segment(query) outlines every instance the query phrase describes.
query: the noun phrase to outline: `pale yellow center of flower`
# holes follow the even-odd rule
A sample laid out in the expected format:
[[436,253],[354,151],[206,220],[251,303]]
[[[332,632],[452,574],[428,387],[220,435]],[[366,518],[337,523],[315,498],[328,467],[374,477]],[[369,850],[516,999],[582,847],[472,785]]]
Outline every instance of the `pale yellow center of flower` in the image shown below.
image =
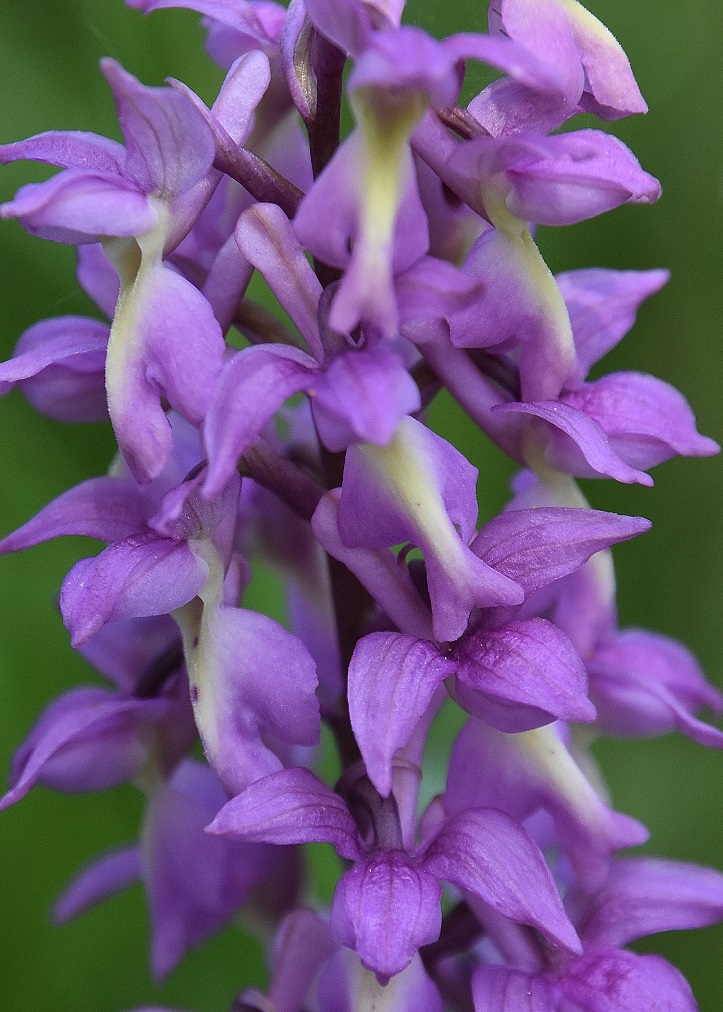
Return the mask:
[[620,50],[620,45],[611,31],[594,15],[577,0],[558,0],[571,18],[571,24],[576,40],[582,32],[585,38],[590,39],[590,35],[594,41],[598,42],[603,46],[610,46]]
[[403,94],[395,102],[392,96],[380,97],[374,87],[360,89],[352,98],[351,102],[362,137],[364,163],[362,169],[363,191],[360,226],[360,237],[365,259],[365,269],[373,272],[384,268],[389,258],[396,219],[408,170],[407,149],[411,132],[420,120],[426,106],[426,96],[422,93]]
[[[485,187],[483,193],[484,204],[491,222],[509,244],[520,268],[528,282],[530,294],[546,323],[545,331],[553,345],[549,349],[564,371],[572,372],[576,361],[576,354],[571,324],[566,304],[556,281],[532,237],[526,222],[516,216],[510,211],[502,197],[494,187]],[[559,383],[545,396],[556,398],[559,392]]]
[[160,266],[170,224],[168,209],[162,201],[154,201],[158,216],[158,222],[150,231],[137,238],[109,238],[103,241],[103,247],[119,276],[120,290],[110,334],[106,362],[106,382],[110,416],[116,418],[116,406],[120,407],[130,375],[132,360],[140,356],[140,326],[145,298],[155,270]]
[[397,506],[411,521],[423,546],[431,549],[451,575],[456,575],[463,550],[463,544],[446,510],[438,486],[439,482],[431,461],[417,438],[414,421],[403,419],[390,443],[386,446],[363,444],[360,449],[362,453],[372,464],[394,499]]
[[580,822],[590,827],[603,824],[604,811],[601,800],[552,727],[548,725],[533,730],[505,736],[500,734],[501,739],[520,751],[541,776],[544,781],[576,814]]
[[204,587],[196,598],[172,613],[181,633],[195,718],[207,755],[211,758],[217,754],[219,746],[219,697],[221,686],[214,650],[214,619],[223,601],[224,568],[221,558],[209,539],[196,539],[190,542],[195,555],[203,559],[208,568],[208,576]]
[[[570,23],[575,40],[582,50],[594,55],[609,64],[612,71],[619,66],[620,59],[627,65],[627,56],[612,32],[577,0],[558,0],[570,17]],[[624,106],[628,93],[629,84],[625,78],[613,72],[609,74],[605,82],[606,100],[611,104]]]

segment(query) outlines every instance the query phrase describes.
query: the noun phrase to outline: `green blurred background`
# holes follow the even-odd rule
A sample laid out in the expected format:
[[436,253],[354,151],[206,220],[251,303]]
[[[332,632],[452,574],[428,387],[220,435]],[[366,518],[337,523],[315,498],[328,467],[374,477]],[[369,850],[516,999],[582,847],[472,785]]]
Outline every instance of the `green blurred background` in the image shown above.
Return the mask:
[[[541,231],[540,243],[554,271],[596,265],[623,268],[670,267],[670,285],[642,309],[637,327],[604,366],[649,371],[679,386],[696,410],[701,431],[723,441],[721,366],[723,143],[721,138],[723,10],[719,0],[695,0],[686,6],[670,0],[596,0],[590,7],[616,34],[629,55],[651,113],[613,128],[663,184],[664,198],[655,208],[628,207],[570,229]],[[134,839],[141,810],[141,797],[130,787],[94,795],[64,797],[40,788],[0,817],[0,965],[0,1009],[21,1012],[88,1010],[112,1012],[145,1004],[162,1004],[202,1012],[226,1011],[238,987],[261,979],[258,947],[236,927],[230,928],[204,950],[193,953],[158,991],[149,979],[146,954],[148,935],[143,895],[137,886],[62,929],[49,925],[49,904],[81,865],[101,850]],[[150,85],[175,75],[211,101],[223,75],[204,55],[197,15],[187,11],[163,11],[144,19],[117,0],[0,0],[0,143],[52,128],[83,129],[118,137],[111,96],[97,69],[98,58],[110,54]],[[646,626],[680,638],[696,652],[712,680],[723,686],[721,627],[723,540],[720,527],[721,460],[675,460],[657,469],[655,490],[587,482],[591,505],[652,518],[653,532],[616,552],[622,624]],[[95,550],[91,542],[67,539],[0,561],[0,773],[50,697],[93,676],[70,649],[54,604],[62,578],[76,559]],[[643,820],[652,830],[651,852],[723,867],[723,758],[673,734],[655,742],[603,742],[597,748],[617,807]],[[108,427],[67,428],[35,415],[18,393],[0,402],[0,533],[12,530],[62,490],[106,468],[114,447]],[[6,359],[23,329],[40,318],[91,311],[74,282],[74,251],[31,238],[13,221],[0,230],[0,354]],[[689,977],[704,1012],[723,1010],[723,927],[661,937],[644,946],[666,954]],[[452,405],[436,405],[433,420],[479,467],[482,517],[501,509],[510,468]],[[405,20],[420,22],[436,35],[483,27],[484,4],[461,0],[449,5],[413,0]],[[24,163],[0,170],[0,200],[9,200],[18,185],[50,173]]]

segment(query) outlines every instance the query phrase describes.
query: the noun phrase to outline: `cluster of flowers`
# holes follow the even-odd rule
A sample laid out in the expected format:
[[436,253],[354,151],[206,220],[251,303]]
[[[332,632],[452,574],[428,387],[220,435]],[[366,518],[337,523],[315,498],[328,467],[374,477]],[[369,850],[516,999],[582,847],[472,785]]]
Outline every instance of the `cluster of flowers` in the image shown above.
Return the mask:
[[[640,302],[664,284],[667,272],[584,269],[553,277],[534,241],[534,225],[567,225],[628,202],[653,203],[660,187],[617,138],[594,129],[554,133],[579,111],[610,120],[646,109],[622,48],[578,0],[491,0],[488,32],[437,39],[401,23],[400,0],[293,0],[287,9],[265,0],[130,0],[143,10],[186,5],[205,15],[209,53],[229,71],[211,109],[182,83],[147,88],[111,59],[101,64],[116,101],[124,144],[83,132],[51,132],[0,147],[0,162],[31,158],[63,169],[47,182],[25,186],[0,212],[40,237],[78,246],[78,280],[112,323],[74,316],[42,321],[22,335],[13,358],[0,366],[0,393],[17,385],[40,412],[73,423],[111,417],[120,452],[109,473],[72,488],[0,543],[10,553],[60,535],[90,535],[108,547],[71,568],[59,604],[74,646],[113,686],[76,688],[50,704],[15,757],[5,807],[41,783],[63,791],[94,791],[132,780],[148,797],[139,843],[104,855],[83,871],[55,908],[63,920],[140,877],[150,900],[153,970],[158,978],[247,904],[277,927],[268,994],[244,990],[233,1008],[263,1012],[473,1009],[477,1012],[686,1012],[696,1007],[689,985],[666,960],[625,949],[632,940],[662,930],[702,926],[723,918],[723,875],[707,868],[616,854],[647,839],[642,824],[610,808],[587,745],[598,734],[645,737],[677,729],[704,746],[723,747],[723,733],[695,717],[704,705],[720,712],[723,700],[682,645],[655,633],[617,627],[610,546],[645,532],[648,521],[589,509],[574,479],[600,477],[651,485],[647,469],[673,456],[715,454],[679,392],[652,376],[622,371],[588,382],[588,371],[631,328]],[[508,508],[477,529],[476,471],[456,448],[424,424],[426,406],[444,385],[489,438],[522,467]],[[422,760],[429,725],[448,696],[469,716],[451,751],[445,790],[418,816]],[[303,843],[330,842],[344,861],[330,913],[304,907]],[[240,606],[255,553],[284,576],[289,628]],[[343,773],[333,788],[314,773],[322,720],[334,734]],[[481,61],[502,74],[464,109],[457,102],[468,60]],[[274,315],[245,296],[257,270],[287,315]],[[356,126],[340,140],[343,71],[352,60],[345,88]],[[199,735],[208,764],[190,757]]]

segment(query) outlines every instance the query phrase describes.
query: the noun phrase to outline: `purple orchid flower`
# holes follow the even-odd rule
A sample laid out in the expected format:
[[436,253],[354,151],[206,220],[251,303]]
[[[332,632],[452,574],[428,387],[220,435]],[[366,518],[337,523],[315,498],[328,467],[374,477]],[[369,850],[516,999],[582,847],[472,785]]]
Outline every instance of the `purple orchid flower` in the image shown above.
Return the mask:
[[563,958],[551,964],[539,947],[535,952],[520,936],[515,961],[511,933],[506,936],[508,960],[519,967],[482,965],[474,973],[472,985],[475,1011],[482,1012],[492,1007],[502,1012],[523,1009],[533,1012],[613,1012],[643,1009],[659,1012],[695,1012],[698,1007],[688,985],[680,973],[659,956],[633,954],[622,947],[639,938],[661,931],[705,926],[718,920],[723,912],[723,878],[718,872],[694,866],[644,858],[615,860],[604,885],[595,893],[587,894],[574,885],[564,900],[586,950],[581,956]]
[[[645,827],[634,819],[611,810],[605,804],[567,746],[564,726],[549,725],[518,734],[505,734],[472,717],[461,731],[452,750],[444,799],[445,810],[449,815],[465,810],[470,806],[493,807],[523,821],[539,810],[546,811],[554,821],[558,844],[568,856],[580,881],[588,888],[595,889],[607,876],[612,854],[621,848],[643,844],[649,836]],[[485,768],[486,775],[483,780],[476,773]]]
[[[558,197],[567,213],[581,218],[603,209],[598,200],[655,199],[657,185],[625,151],[611,148],[615,141],[592,130],[543,140],[535,136],[480,138],[457,147],[446,163],[460,173],[456,191],[497,226],[482,233],[471,251],[464,269],[489,282],[482,297],[441,321],[421,316],[402,328],[484,431],[515,459],[534,467],[549,467],[579,476],[610,476],[625,482],[652,483],[643,470],[675,454],[706,455],[717,451],[717,444],[698,435],[688,404],[672,387],[650,377],[621,373],[587,385],[581,384],[591,363],[615,343],[626,320],[632,323],[636,304],[665,280],[661,273],[571,272],[557,284],[539,255],[523,218],[552,223]],[[457,354],[449,344],[483,348],[493,364],[490,381],[464,354]],[[449,173],[444,177],[452,187],[456,182]],[[594,301],[593,315],[583,310]]]
[[[723,916],[723,876],[694,867],[616,856],[647,839],[646,827],[611,808],[588,745],[597,733],[645,737],[678,728],[699,743],[723,748],[723,733],[698,718],[703,706],[723,712],[723,700],[682,645],[651,632],[618,629],[611,547],[647,529],[648,521],[590,510],[574,479],[596,475],[650,485],[646,470],[675,454],[714,454],[681,394],[660,379],[630,372],[589,379],[590,369],[632,327],[639,304],[666,281],[666,272],[571,271],[554,278],[533,240],[534,226],[575,224],[627,203],[654,203],[661,189],[622,142],[598,130],[553,133],[577,112],[612,119],[646,109],[622,47],[577,0],[491,0],[488,35],[462,33],[440,41],[401,21],[403,0],[291,0],[288,9],[264,0],[128,0],[142,11],[185,5],[203,15],[209,52],[229,73],[210,108],[181,82],[147,89],[112,60],[102,64],[118,108],[124,144],[80,132],[52,132],[0,147],[0,162],[29,157],[62,169],[48,182],[24,187],[0,211],[39,236],[78,246],[78,279],[112,324],[70,316],[32,326],[0,373],[0,396],[16,384],[51,417],[83,421],[110,415],[121,451],[109,474],[72,488],[0,542],[0,555],[71,533],[99,538],[106,547],[70,569],[59,602],[72,642],[113,684],[75,689],[50,703],[15,756],[5,808],[40,783],[65,791],[92,791],[131,780],[148,798],[139,841],[99,857],[70,885],[55,909],[61,921],[140,878],[150,899],[153,973],[159,978],[246,904],[278,924],[268,991],[241,990],[236,1012],[511,1010],[533,1012],[694,1012],[691,990],[666,961],[626,951],[628,942],[657,930],[707,924]],[[477,470],[422,419],[439,387],[446,387],[484,433],[524,468],[507,509],[478,529]],[[444,791],[418,813],[429,728],[448,695],[470,716],[452,746]],[[328,918],[299,907],[300,843],[330,842],[344,862]],[[288,627],[241,606],[252,572],[249,560],[270,566],[283,580]],[[334,790],[310,771],[323,715],[341,774]],[[463,109],[458,103],[466,60],[478,60],[503,74]],[[256,281],[270,289],[288,321],[254,303]],[[343,140],[340,111],[346,94],[356,123]],[[199,735],[210,766],[188,759]],[[455,904],[442,919],[443,887]]]
[[[54,419],[65,422],[89,422],[105,420],[108,416],[105,382],[105,366],[110,328],[96,319],[73,316],[42,321],[28,328],[18,340],[12,358],[0,366],[0,396],[17,385],[36,410]],[[80,285],[108,319],[112,319],[119,292],[119,278],[99,243],[79,245],[77,275]]]
[[[299,208],[294,225],[303,244],[324,261],[346,271],[331,308],[330,325],[344,334],[363,321],[390,337],[398,331],[398,314],[393,291],[393,275],[410,267],[428,251],[427,224],[417,191],[408,137],[428,102],[447,106],[454,100],[458,87],[454,66],[461,54],[454,38],[438,44],[418,29],[408,27],[375,34],[356,65],[349,85],[358,127],[341,148]],[[339,226],[322,238],[314,225],[321,206],[333,210]],[[363,169],[359,180],[357,165]]]
[[[520,732],[557,720],[594,721],[583,663],[567,636],[550,622],[538,618],[516,617],[512,608],[486,609],[455,644],[439,644],[402,633],[373,633],[358,641],[349,668],[348,696],[351,722],[370,778],[383,797],[391,791],[395,756],[407,745],[432,704],[438,687],[445,681],[455,700],[468,712],[504,732]],[[500,572],[512,578],[529,596],[574,570],[611,541],[622,541],[649,528],[648,521],[592,511],[540,508],[505,513],[489,522],[472,542],[472,551]]]
[[[416,431],[410,419],[399,450],[404,460],[409,449],[409,467],[403,473],[399,466],[372,469],[356,448],[347,455],[349,482],[345,475],[347,506],[344,502],[345,491],[329,493],[321,500],[313,519],[314,533],[327,552],[350,568],[400,630],[405,634],[442,643],[459,638],[465,631],[473,606],[487,608],[505,603],[504,597],[494,598],[490,585],[494,573],[520,588],[513,599],[517,603],[557,578],[576,569],[589,555],[602,549],[608,532],[613,540],[623,539],[648,528],[647,520],[600,515],[601,528],[576,509],[506,518],[496,518],[476,536],[468,551],[450,540],[453,552],[448,549],[440,567],[434,555],[440,538],[424,533],[453,522],[464,539],[473,536],[477,502],[472,496],[475,474],[443,441],[420,428],[422,439],[413,454]],[[430,550],[425,556],[427,590],[431,599],[432,617],[407,572],[387,546],[406,540]],[[428,478],[419,480],[422,491],[414,500],[408,476],[425,472]],[[451,558],[457,558],[450,588],[445,582],[445,567]],[[404,473],[407,489],[395,489],[395,476]],[[485,564],[478,572],[470,556]],[[436,486],[440,499],[430,493]]]
[[37,782],[63,792],[85,792],[105,789],[127,781],[142,783],[152,774],[167,777],[196,740],[178,632],[170,618],[160,617],[118,622],[101,630],[80,650],[85,658],[114,685],[115,691],[91,686],[74,689],[58,697],[45,709],[13,759],[10,774],[11,788],[0,801],[0,809],[19,801]]
[[279,124],[269,122],[263,108],[273,84],[273,70],[266,55],[256,50],[239,57],[231,66],[217,98],[210,110],[186,85],[172,79],[168,82],[188,98],[207,122],[213,134],[217,149],[216,163],[236,177],[226,176],[189,234],[174,254],[174,260],[197,263],[205,277],[202,288],[224,330],[233,322],[238,304],[251,276],[251,262],[239,254],[239,245],[233,236],[240,215],[255,203],[251,195],[237,179],[245,179],[243,163],[239,168],[236,163],[240,153],[263,159],[271,176],[275,172],[291,192],[308,189],[313,181],[308,149],[300,136],[300,128],[295,114],[286,115]]
[[659,269],[636,271],[622,271],[598,268],[588,268],[557,274],[556,281],[565,301],[573,332],[577,365],[574,376],[568,381],[571,388],[581,385],[587,378],[590,369],[618,344],[634,325],[638,310],[643,301],[656,293],[668,282],[670,275],[667,270]]
[[43,321],[27,329],[18,341],[12,359],[0,365],[0,395],[6,394],[16,384],[36,410],[56,420],[67,422],[91,422],[104,420],[108,414],[104,382],[104,371],[109,334],[109,326],[92,319],[74,316]]
[[304,4],[297,2],[287,9],[269,0],[246,0],[242,3],[228,3],[223,0],[127,0],[128,5],[146,13],[163,8],[184,7],[195,10],[204,15],[202,22],[207,32],[206,51],[224,69],[232,71],[249,57],[253,62],[263,59],[270,72],[268,86],[255,108],[251,132],[243,143],[246,149],[261,157],[286,179],[305,193],[313,181],[308,143],[298,121],[297,110],[308,123],[310,116],[308,97],[298,78],[295,63],[295,48],[300,30],[305,22]]
[[[562,225],[584,220],[627,202],[654,202],[661,192],[658,182],[642,170],[632,153],[614,137],[590,129],[546,138],[527,133],[501,138],[481,137],[458,146],[450,160],[450,168],[472,207],[478,206],[495,228],[482,234],[469,254],[469,270],[488,279],[484,330],[479,325],[479,317],[461,318],[451,329],[451,341],[460,347],[502,345],[514,338],[523,345],[519,368],[521,394],[526,402],[556,397],[576,365],[574,341],[569,316],[561,293],[531,237],[527,223]],[[500,298],[500,277],[505,276],[505,299]]]
[[54,919],[63,923],[140,878],[146,887],[152,921],[151,964],[157,982],[171,972],[190,948],[200,945],[222,928],[266,880],[272,880],[287,906],[293,905],[298,887],[299,872],[295,851],[261,844],[242,844],[203,833],[204,826],[228,799],[211,769],[187,758],[167,781],[152,788],[141,834],[141,844],[111,851],[90,863],[55,902]]
[[456,640],[465,631],[472,608],[522,603],[523,592],[516,583],[493,569],[472,553],[468,546],[474,532],[477,515],[475,488],[477,472],[451,445],[411,418],[402,421],[392,442],[387,447],[353,446],[347,452],[338,516],[339,535],[347,547],[385,548],[407,541],[424,551],[435,638],[440,641]]
[[305,768],[283,770],[255,783],[224,807],[208,831],[228,835],[240,840],[282,843],[320,841],[332,843],[340,855],[355,863],[339,880],[332,908],[331,926],[337,941],[356,951],[362,964],[385,982],[408,966],[419,947],[437,939],[440,927],[440,878],[483,898],[489,905],[514,921],[536,925],[552,944],[575,953],[580,950],[576,937],[562,914],[562,905],[543,858],[529,837],[514,820],[493,809],[469,809],[448,820],[422,846],[411,851],[404,848],[395,804],[381,801],[375,791],[361,795],[363,831],[358,828],[346,803]]
[[[695,659],[683,645],[659,634],[637,629],[618,630],[615,608],[615,580],[610,551],[603,549],[577,570],[543,587],[537,585],[523,608],[524,615],[546,615],[567,634],[584,660],[588,671],[590,696],[598,711],[597,725],[604,734],[645,737],[678,730],[706,747],[723,747],[723,734],[694,715],[705,706],[718,715],[723,708],[722,696],[705,678]],[[517,493],[505,515],[507,524],[518,516],[522,525],[529,509],[546,511],[565,489],[558,486],[557,490],[524,474],[516,480]]]
[[[523,370],[531,367],[539,351],[552,354],[552,348],[532,349],[530,359],[524,350],[517,365],[515,341],[488,349],[496,363],[495,382],[483,374],[467,355],[450,347],[448,333],[458,327],[467,334],[475,318],[470,309],[451,316],[443,327],[431,320],[417,321],[403,332],[418,344],[425,357],[487,434],[517,461],[537,469],[552,469],[579,477],[612,477],[625,483],[653,484],[645,470],[676,455],[705,456],[719,452],[718,443],[697,433],[694,416],[685,398],[668,383],[637,373],[615,373],[588,384],[584,381],[591,366],[615,344],[634,320],[638,303],[665,282],[665,272],[626,272],[587,270],[560,275],[555,289],[567,302],[562,319],[572,322],[572,342],[562,359],[553,355],[553,368],[544,370],[544,383],[552,382],[557,392],[552,400],[519,400]],[[531,319],[523,314],[516,322],[524,335]]]
[[[500,119],[506,120],[510,113],[522,109],[526,126],[548,131],[559,125],[577,110],[591,112],[607,120],[647,111],[647,106],[637,86],[626,55],[610,31],[592,14],[577,1],[555,0],[540,4],[534,0],[493,0],[489,9],[489,26],[491,35],[511,39],[529,49],[541,62],[553,65],[566,85],[556,108],[541,96],[511,85],[509,81],[497,82],[484,91],[472,106],[484,125],[493,124],[500,130]],[[512,122],[519,126],[519,112]]]
[[30,232],[58,241],[79,244],[102,241],[122,281],[106,356],[106,381],[109,411],[121,447],[138,480],[147,481],[159,474],[171,450],[171,430],[160,401],[163,396],[190,422],[199,425],[207,408],[211,386],[221,366],[223,346],[221,331],[208,304],[194,287],[162,261],[184,237],[209,198],[219,178],[210,171],[216,149],[211,131],[189,101],[172,90],[144,87],[116,63],[106,60],[102,66],[114,93],[126,147],[91,134],[52,132],[0,148],[0,160],[33,159],[59,165],[65,170],[45,183],[26,185],[0,213],[5,217],[18,217]]
[[91,688],[77,688],[58,698],[43,712],[28,738],[15,755],[10,775],[11,788],[0,802],[0,809],[18,801],[37,783],[68,793],[101,790],[125,782],[140,774],[149,758],[146,742],[150,734],[166,717],[177,723],[178,713],[169,714],[171,702],[168,698],[150,699],[120,698],[106,690]]
[[627,737],[649,737],[677,730],[704,746],[723,748],[723,732],[694,716],[705,706],[719,716],[723,708],[723,700],[719,691],[706,680],[694,657],[682,644],[653,632],[635,629],[618,630],[610,600],[607,553],[602,553],[596,566],[582,569],[572,577],[566,578],[539,599],[530,601],[531,611],[545,610],[574,639],[585,660],[588,673],[590,696],[598,712],[596,726],[605,734]]
[[291,346],[265,345],[244,350],[235,355],[223,370],[208,415],[204,432],[209,459],[209,470],[204,491],[208,496],[215,496],[236,468],[238,458],[254,443],[266,424],[285,401],[294,394],[304,392],[309,396],[320,436],[328,449],[338,451],[360,441],[384,445],[390,442],[402,418],[420,406],[419,391],[409,376],[399,355],[381,345],[375,348],[343,351],[326,366],[300,350]]
[[[291,904],[299,875],[294,853],[262,845],[239,845],[229,841],[212,842],[201,830],[228,798],[210,769],[184,758],[196,739],[177,628],[166,617],[115,623],[99,631],[82,652],[116,683],[116,693],[94,688],[72,690],[51,703],[15,757],[11,774],[12,788],[0,802],[1,808],[17,801],[37,782],[65,792],[102,790],[131,779],[149,795],[141,845],[114,850],[91,863],[62,895],[55,907],[55,919],[62,922],[141,877],[146,885],[152,914],[152,966],[157,979],[169,973],[188,949],[219,930],[245,900],[271,874]],[[204,876],[187,874],[201,860]],[[276,903],[270,893],[265,903]]]
[[718,717],[723,711],[723,695],[705,679],[694,657],[685,647],[670,638],[642,630],[626,629],[601,644],[588,663],[591,695],[598,709],[598,725],[603,733],[638,737],[663,734],[675,728],[702,745],[723,748],[723,732],[695,718],[694,714],[704,707],[709,707]]
[[[197,434],[178,423],[177,459],[166,466],[166,472],[145,488],[128,476],[90,480],[58,498],[32,520],[0,543],[0,551],[15,551],[59,535],[84,533],[110,543],[97,557],[79,561],[65,579],[61,594],[61,610],[75,646],[84,644],[110,620],[172,614],[181,628],[195,716],[208,757],[232,793],[282,764],[270,742],[280,751],[295,744],[312,745],[318,740],[319,724],[315,663],[301,642],[269,618],[234,606],[240,594],[239,567],[233,552],[240,483],[238,476],[211,502],[200,495],[202,473],[184,482],[176,470],[188,453],[198,462]],[[275,672],[274,693],[268,692],[268,673]],[[289,711],[296,715],[292,726],[287,721]]]
[[[381,340],[365,329],[358,335],[338,334],[331,325],[328,303],[321,300],[321,287],[288,220],[278,206],[258,203],[240,216],[235,238],[245,259],[260,271],[293,322],[310,353],[291,344],[262,344],[239,352],[227,362],[218,381],[203,430],[210,465],[204,494],[215,496],[235,470],[238,457],[247,450],[282,403],[296,393],[307,393],[319,438],[326,448],[336,453],[353,444],[367,442],[383,446],[391,442],[401,420],[421,407],[419,390],[408,372],[409,359],[417,354],[406,342]],[[395,278],[395,291],[403,319],[421,312],[433,314],[454,311],[476,295],[479,283],[439,260],[425,257]]]
[[[331,327],[345,333],[361,322],[375,327],[386,336],[394,336],[398,330],[399,316],[393,289],[393,275],[413,265],[427,252],[429,244],[426,220],[416,184],[410,145],[411,134],[428,105],[443,107],[453,104],[459,88],[456,64],[467,58],[482,60],[536,86],[548,87],[551,83],[525,49],[486,36],[460,35],[438,42],[414,27],[372,33],[356,64],[349,83],[358,129],[344,142],[301,203],[294,222],[300,241],[314,256],[345,272],[331,309]],[[323,233],[315,226],[322,210],[331,225]]]

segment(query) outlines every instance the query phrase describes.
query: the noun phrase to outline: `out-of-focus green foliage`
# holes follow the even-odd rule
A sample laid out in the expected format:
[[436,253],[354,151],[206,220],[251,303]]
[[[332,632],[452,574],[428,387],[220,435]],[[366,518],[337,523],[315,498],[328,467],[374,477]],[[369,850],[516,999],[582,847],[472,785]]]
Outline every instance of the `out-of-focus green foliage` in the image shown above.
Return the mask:
[[[655,208],[628,207],[574,228],[542,231],[540,243],[554,270],[596,265],[623,268],[670,267],[674,279],[643,311],[633,332],[605,364],[606,370],[631,368],[654,373],[678,386],[691,399],[703,432],[723,441],[721,345],[723,194],[722,84],[723,8],[718,0],[695,0],[687,5],[660,0],[634,5],[625,0],[595,0],[590,6],[625,46],[651,109],[649,116],[612,125],[663,184],[665,196]],[[62,929],[49,925],[50,902],[82,864],[101,850],[134,839],[141,808],[141,797],[129,787],[96,795],[64,797],[39,788],[0,818],[0,858],[2,869],[0,1008],[9,1012],[115,1012],[144,1004],[163,1004],[208,1012],[227,1010],[236,989],[261,977],[258,945],[235,927],[189,959],[158,992],[149,979],[146,954],[148,932],[142,892],[137,887]],[[170,75],[183,80],[210,101],[223,75],[204,55],[198,17],[189,11],[163,11],[144,19],[117,0],[3,0],[0,9],[0,143],[52,128],[83,129],[119,136],[110,93],[97,68],[98,58],[109,54],[150,85]],[[655,490],[588,483],[592,506],[651,517],[653,532],[616,552],[622,624],[646,626],[680,638],[696,651],[712,680],[722,685],[723,540],[719,521],[723,471],[721,460],[681,461],[657,469]],[[0,771],[1,775],[42,707],[56,694],[93,676],[71,651],[54,603],[63,575],[76,559],[95,550],[93,543],[67,539],[0,562]],[[616,807],[643,819],[653,832],[649,851],[723,867],[723,758],[674,735],[658,742],[603,742],[597,747]],[[68,428],[36,416],[18,393],[0,403],[0,534],[13,529],[61,491],[107,467],[114,445],[107,426]],[[0,228],[0,354],[6,359],[22,329],[40,318],[91,310],[75,283],[73,250],[28,237],[14,221]],[[723,1009],[723,929],[715,929],[646,942],[676,963],[691,980],[703,1012]],[[482,518],[502,508],[509,467],[459,412],[445,402],[435,409],[434,421],[479,466]],[[483,27],[484,3],[461,0],[448,4],[413,0],[405,20],[420,22],[436,35]],[[48,170],[24,164],[0,169],[0,199],[7,201],[22,182],[44,178]]]

